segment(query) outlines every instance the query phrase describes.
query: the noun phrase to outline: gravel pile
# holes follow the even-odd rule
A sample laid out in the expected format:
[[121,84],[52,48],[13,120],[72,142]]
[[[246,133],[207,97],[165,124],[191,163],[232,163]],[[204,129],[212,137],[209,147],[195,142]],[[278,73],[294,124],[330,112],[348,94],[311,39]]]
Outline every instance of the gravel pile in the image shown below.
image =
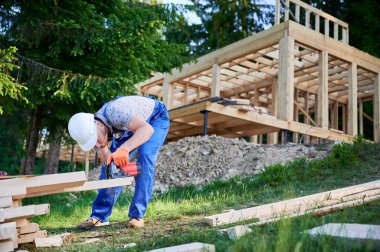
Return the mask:
[[[225,138],[217,136],[200,137],[189,137],[164,145],[160,151],[156,165],[156,172],[155,191],[160,192],[164,192],[170,187],[181,187],[190,184],[201,185],[216,179],[226,179],[238,175],[243,177],[256,175],[265,169],[268,165],[278,163],[284,163],[301,157],[310,156],[310,152],[309,148],[300,144],[276,145],[264,145],[254,144],[238,139]],[[97,168],[90,172],[90,180],[97,180],[101,169]],[[133,187],[128,188],[133,190]]]

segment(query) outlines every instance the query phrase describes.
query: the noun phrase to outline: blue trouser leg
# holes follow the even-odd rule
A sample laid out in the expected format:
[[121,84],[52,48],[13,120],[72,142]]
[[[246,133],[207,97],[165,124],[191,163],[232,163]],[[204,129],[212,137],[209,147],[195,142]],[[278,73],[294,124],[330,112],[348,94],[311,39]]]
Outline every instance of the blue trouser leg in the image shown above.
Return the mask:
[[137,162],[141,165],[142,171],[140,175],[135,177],[135,191],[129,210],[129,217],[142,218],[144,217],[148,204],[152,198],[154,181],[155,171],[155,164],[160,148],[163,144],[169,129],[169,125],[163,127],[164,122],[159,119],[150,123],[154,129],[154,133],[149,140],[138,148],[138,153]]
[[[111,214],[114,206],[122,190],[121,186],[118,187],[102,189],[98,189],[98,194],[92,206],[92,213],[89,217],[97,219],[103,222],[108,221]],[[105,165],[102,165],[101,172],[101,174],[99,180],[102,180],[106,179]],[[115,149],[116,151],[116,146],[114,144],[116,143],[113,143],[111,147],[111,153],[112,151],[113,153]],[[134,151],[130,153],[130,157],[134,156],[135,151]]]

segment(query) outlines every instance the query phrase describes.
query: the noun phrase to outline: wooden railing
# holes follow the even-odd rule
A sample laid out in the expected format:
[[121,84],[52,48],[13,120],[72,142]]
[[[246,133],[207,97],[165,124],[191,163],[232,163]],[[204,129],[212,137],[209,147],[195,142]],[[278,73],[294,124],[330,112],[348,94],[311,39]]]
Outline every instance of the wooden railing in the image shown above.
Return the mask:
[[[344,43],[349,44],[349,28],[348,24],[322,11],[299,0],[276,0],[275,25],[279,24],[282,14],[284,15],[284,21],[291,20],[295,21],[307,27],[323,34],[327,37],[331,37]],[[321,29],[322,25],[320,24],[324,24],[324,30]]]

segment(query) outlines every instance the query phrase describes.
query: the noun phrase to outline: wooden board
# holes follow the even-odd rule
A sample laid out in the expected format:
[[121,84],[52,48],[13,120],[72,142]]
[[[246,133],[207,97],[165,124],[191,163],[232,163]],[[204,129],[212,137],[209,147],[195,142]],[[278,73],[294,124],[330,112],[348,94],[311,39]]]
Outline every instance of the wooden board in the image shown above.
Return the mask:
[[29,225],[22,227],[18,229],[18,233],[21,234],[33,233],[39,231],[39,225],[36,223],[30,223]]
[[150,252],[214,252],[215,250],[215,246],[211,244],[202,243],[198,242],[194,242],[194,243],[185,244],[176,246],[169,247],[158,249],[151,250]]
[[[11,223],[6,223],[0,224],[0,241],[9,240],[11,240],[14,247],[15,248],[19,247],[18,246],[17,240],[17,236],[16,223],[14,222],[9,222]],[[1,248],[0,251],[2,251]]]
[[0,208],[5,208],[14,206],[13,205],[13,203],[12,196],[6,196],[4,197],[0,197]]
[[45,238],[35,238],[34,243],[37,248],[44,247],[59,247],[63,246],[63,241],[61,237],[47,237]]
[[26,194],[26,198],[35,197],[44,195],[61,193],[74,192],[84,191],[91,190],[95,190],[103,188],[110,188],[114,187],[130,185],[134,179],[134,177],[125,177],[127,178],[122,178],[105,180],[86,182],[81,186],[74,187],[70,187],[54,190],[40,192],[30,193]]
[[250,208],[240,210],[232,211],[226,213],[205,217],[204,221],[211,226],[216,226],[257,218],[261,220],[266,219],[279,217],[284,215],[293,214],[296,212],[305,211],[313,209],[336,204],[378,195],[380,194],[380,180],[372,182],[325,192],[315,194],[288,200],[272,203]]
[[25,187],[28,193],[39,192],[50,190],[54,190],[67,187],[70,187],[83,185],[86,180],[85,172],[74,172],[58,174],[46,175],[37,176],[33,177],[21,178],[11,179],[0,181],[0,188],[19,187]]
[[50,209],[50,205],[48,204],[42,204],[38,205],[31,205],[19,207],[11,208],[7,208],[0,212],[0,222],[8,222],[13,220],[27,218],[39,215],[41,215],[49,213]]
[[[5,183],[7,181],[0,181],[0,188],[6,188],[6,190],[0,190],[0,197],[12,196],[13,199],[17,199],[21,198],[25,196],[27,192],[25,186],[10,185]],[[3,184],[1,183],[4,182]]]
[[43,231],[38,231],[34,233],[20,235],[19,237],[20,237],[18,241],[19,244],[25,243],[29,243],[34,242],[35,238],[43,238],[47,237],[47,231],[45,230],[41,230]]

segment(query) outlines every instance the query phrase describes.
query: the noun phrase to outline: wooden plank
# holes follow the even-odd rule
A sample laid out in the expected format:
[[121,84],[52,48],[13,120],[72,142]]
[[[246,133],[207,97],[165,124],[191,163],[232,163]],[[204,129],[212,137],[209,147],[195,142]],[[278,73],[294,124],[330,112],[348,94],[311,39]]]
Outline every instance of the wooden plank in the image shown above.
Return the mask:
[[[55,190],[45,191],[44,192],[28,193],[25,198],[35,197],[45,195],[63,193],[71,192],[75,192],[91,190],[95,190],[105,188],[110,188],[114,187],[130,185],[134,179],[134,177],[125,177],[127,178],[122,178],[105,180],[95,181],[85,182],[82,186],[74,187],[68,187]],[[39,211],[42,215],[43,209]]]
[[28,193],[35,192],[39,192],[47,190],[52,190],[61,188],[66,187],[70,187],[83,185],[86,180],[85,172],[81,171],[82,172],[74,172],[58,174],[46,175],[25,178],[9,179],[4,181],[0,181],[0,188],[15,187],[19,186],[26,187]]
[[17,236],[16,223],[14,222],[9,222],[11,223],[6,223],[0,224],[0,240],[4,240],[11,239],[16,242],[17,242]]
[[14,206],[13,205],[13,203],[12,196],[6,196],[4,197],[0,197],[0,208],[5,208]]
[[150,250],[150,252],[214,252],[215,250],[215,246],[211,244],[202,243],[198,242],[193,242],[195,243],[191,243],[175,246],[158,249]]
[[2,222],[8,222],[16,219],[33,217],[34,216],[41,215],[49,213],[50,209],[50,205],[48,204],[41,204],[39,205],[31,205],[19,207],[9,208],[3,209],[3,210],[0,214],[0,220],[2,220]]
[[363,103],[361,99],[359,101],[359,134],[362,135],[363,135],[364,130],[363,123]]
[[325,50],[319,53],[319,76],[318,81],[319,79],[318,90],[318,103],[317,122],[318,126],[322,128],[323,129],[328,129],[328,74],[328,54]]
[[355,62],[350,64],[348,69],[349,75],[348,79],[349,83],[348,88],[348,115],[347,133],[350,135],[355,136],[358,134],[358,130],[357,126],[358,122],[357,118],[358,114],[357,111],[357,66]]
[[[310,210],[297,212],[293,214],[289,215],[286,215],[274,218],[265,219],[252,223],[251,223],[244,225],[240,225],[234,227],[248,228],[254,226],[259,226],[271,223],[277,222],[281,220],[298,217],[310,214],[319,216],[322,215],[327,214],[331,212],[347,208],[352,207],[363,205],[369,202],[374,201],[380,199],[380,195],[373,195],[375,196],[366,197],[362,199],[354,200],[336,204],[330,206],[312,209]],[[219,232],[224,233],[229,229],[223,229]]]
[[63,246],[63,239],[60,237],[47,237],[45,238],[35,238],[34,243],[37,248],[46,247],[59,247]]
[[317,207],[322,207],[341,203],[354,200],[361,200],[366,197],[380,195],[380,180],[362,184],[324,192],[283,201],[272,203],[250,208],[230,212],[207,217],[203,218],[206,223],[212,226],[216,226],[256,218],[261,219],[259,220],[278,217],[282,215],[294,214],[296,212],[311,210]]
[[46,238],[47,236],[47,231],[45,230],[41,230],[34,233],[20,235],[19,238],[18,242],[19,244],[26,243],[30,243],[34,242],[35,238]]
[[7,240],[1,241],[0,242],[0,251],[3,252],[7,252],[14,251],[15,247],[15,243],[10,239]]
[[[21,198],[25,196],[27,192],[26,187],[22,186],[16,186],[10,185],[6,187],[7,190],[0,190],[0,197],[12,196],[15,199]],[[5,189],[5,185],[2,185],[1,182],[6,182],[4,181],[0,181],[0,187]]]
[[39,227],[40,226],[36,223],[31,223],[27,226],[26,226],[19,228],[19,234],[23,234],[32,233],[36,232],[40,230]]
[[277,118],[282,120],[289,121],[293,121],[293,110],[294,104],[293,105],[294,96],[294,66],[293,62],[294,56],[294,38],[286,36],[280,40],[280,49],[279,47],[280,55],[279,70],[277,87],[276,102],[276,108]]

